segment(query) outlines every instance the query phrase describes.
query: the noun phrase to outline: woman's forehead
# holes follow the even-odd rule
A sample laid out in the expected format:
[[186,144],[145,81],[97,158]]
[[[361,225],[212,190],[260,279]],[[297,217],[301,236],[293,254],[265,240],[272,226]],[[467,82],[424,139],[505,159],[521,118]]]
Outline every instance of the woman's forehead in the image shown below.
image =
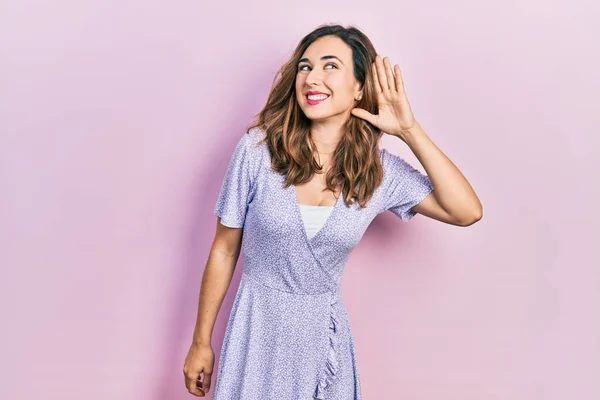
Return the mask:
[[333,56],[339,59],[342,63],[346,63],[352,59],[352,52],[350,47],[341,39],[335,36],[326,36],[318,39],[309,45],[300,59],[307,59],[311,62],[326,61]]

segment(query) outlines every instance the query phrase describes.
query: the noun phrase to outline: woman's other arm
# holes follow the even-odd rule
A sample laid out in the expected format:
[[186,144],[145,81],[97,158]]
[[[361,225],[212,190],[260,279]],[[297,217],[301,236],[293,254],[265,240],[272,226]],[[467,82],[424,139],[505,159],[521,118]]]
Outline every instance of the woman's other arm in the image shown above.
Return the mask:
[[196,343],[210,343],[213,329],[219,309],[225,296],[231,281],[240,252],[242,234],[243,228],[230,228],[225,226],[220,223],[220,219],[218,216],[216,232],[203,275],[200,291],[197,319],[193,335],[193,341]]
[[[197,317],[192,339],[192,343],[184,364],[184,372],[187,388],[190,393],[203,398],[210,388],[214,364],[214,353],[211,343],[211,338],[216,318],[231,281],[240,252],[243,228],[232,228],[222,225],[218,216],[216,232],[203,275],[200,290]],[[198,388],[196,384],[202,373],[204,376]]]
[[433,142],[417,122],[414,128],[403,132],[402,138],[414,153],[425,169],[434,187],[434,191],[420,203],[414,207],[413,211],[428,217],[444,222],[460,226],[469,226],[480,220],[483,214],[483,207],[473,188],[459,169]]

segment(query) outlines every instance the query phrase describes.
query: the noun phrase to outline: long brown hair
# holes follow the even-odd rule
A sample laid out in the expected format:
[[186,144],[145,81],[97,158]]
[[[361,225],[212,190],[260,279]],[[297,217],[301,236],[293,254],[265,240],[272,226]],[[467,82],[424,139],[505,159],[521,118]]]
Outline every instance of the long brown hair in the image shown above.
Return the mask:
[[[256,116],[256,120],[248,126],[248,130],[258,127],[263,129],[266,134],[265,140],[270,150],[272,169],[286,177],[285,187],[308,182],[316,172],[321,172],[322,168],[315,159],[313,152],[314,144],[310,136],[310,122],[296,102],[295,85],[298,63],[308,46],[320,37],[334,35],[343,40],[352,50],[355,79],[361,83],[363,90],[362,97],[357,106],[375,114],[378,109],[376,93],[372,78],[372,65],[377,54],[373,45],[367,36],[355,27],[345,27],[336,24],[319,26],[301,40],[290,59],[277,72],[265,106]],[[364,208],[383,179],[383,170],[379,154],[378,142],[383,133],[369,122],[351,114],[345,125],[346,134],[342,137],[333,155],[332,165],[326,176],[326,189],[335,192],[339,190],[348,206],[356,201]]]

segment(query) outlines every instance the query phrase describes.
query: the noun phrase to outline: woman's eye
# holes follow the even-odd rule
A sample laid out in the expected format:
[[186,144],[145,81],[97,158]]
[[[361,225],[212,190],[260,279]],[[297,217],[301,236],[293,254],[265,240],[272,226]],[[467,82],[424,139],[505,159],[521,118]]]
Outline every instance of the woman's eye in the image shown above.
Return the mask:
[[[310,66],[308,65],[302,65],[298,67],[299,72],[300,71],[304,71],[308,70],[304,68],[310,68]],[[336,64],[332,63],[329,63],[325,65],[325,69],[326,68],[330,66],[334,67],[336,69],[338,68]]]

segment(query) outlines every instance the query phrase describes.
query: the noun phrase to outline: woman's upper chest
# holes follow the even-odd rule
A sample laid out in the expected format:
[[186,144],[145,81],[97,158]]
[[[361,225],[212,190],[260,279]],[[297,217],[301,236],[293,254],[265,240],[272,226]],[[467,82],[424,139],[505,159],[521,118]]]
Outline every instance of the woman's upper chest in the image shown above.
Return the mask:
[[326,189],[325,177],[325,173],[321,174],[315,174],[310,181],[302,184],[294,185],[297,199],[299,204],[315,206],[333,206],[336,204],[339,193],[339,189],[334,193],[333,191]]

